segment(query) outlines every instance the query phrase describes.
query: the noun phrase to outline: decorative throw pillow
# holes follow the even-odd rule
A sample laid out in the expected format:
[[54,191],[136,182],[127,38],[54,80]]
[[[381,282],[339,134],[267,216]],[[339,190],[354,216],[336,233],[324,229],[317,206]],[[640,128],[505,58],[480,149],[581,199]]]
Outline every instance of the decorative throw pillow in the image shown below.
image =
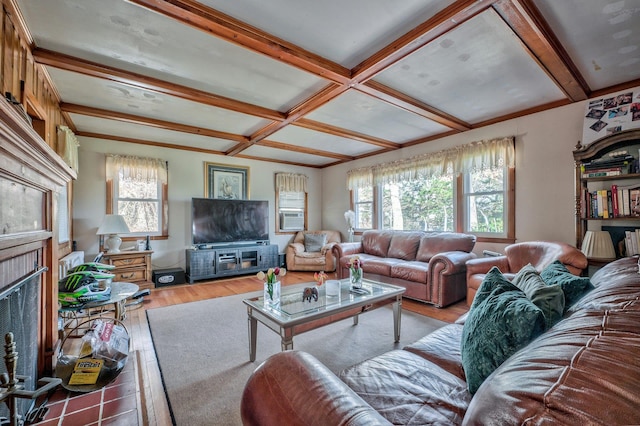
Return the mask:
[[545,324],[545,319],[542,311],[529,300],[524,292],[508,281],[495,266],[489,272],[483,281],[473,303],[464,326],[461,344],[462,363],[466,378],[468,388],[470,393],[475,393],[486,378],[509,357],[543,332]]
[[565,297],[565,311],[586,293],[595,288],[588,277],[582,277],[572,274],[560,261],[556,260],[545,268],[543,270],[540,275],[547,285],[558,285],[561,287]]
[[565,298],[562,289],[559,285],[547,285],[535,268],[532,264],[528,264],[519,271],[513,279],[512,283],[522,290],[526,295],[537,307],[541,309],[545,317],[546,329],[551,327],[562,318],[564,312]]
[[320,252],[322,248],[326,243],[327,235],[323,233],[319,234],[314,234],[310,233],[308,234],[304,234],[304,241],[305,251],[310,252]]

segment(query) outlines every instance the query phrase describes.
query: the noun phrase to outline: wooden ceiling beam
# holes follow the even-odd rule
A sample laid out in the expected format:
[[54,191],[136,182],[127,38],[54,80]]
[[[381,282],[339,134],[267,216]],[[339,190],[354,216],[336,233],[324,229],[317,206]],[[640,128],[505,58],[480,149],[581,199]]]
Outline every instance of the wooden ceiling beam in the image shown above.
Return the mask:
[[400,144],[394,142],[353,131],[313,120],[302,118],[291,124],[301,127],[316,131],[334,135],[335,136],[346,138],[386,148],[396,149],[400,147]]
[[173,149],[219,155],[225,155],[225,153],[221,151],[183,145],[160,142],[138,139],[107,134],[78,131],[75,136],[82,137],[87,137],[99,139],[110,140],[118,142],[132,143],[136,144],[153,146]]
[[370,79],[368,82],[357,86],[356,90],[366,93],[382,101],[426,118],[447,127],[460,131],[465,131],[471,129],[471,125],[453,116],[421,102],[396,90]]
[[195,102],[272,120],[283,120],[285,115],[280,112],[276,111],[188,87],[172,83],[155,78],[110,67],[60,53],[36,47],[33,51],[34,60],[40,64],[93,77],[112,81],[143,90],[173,96]]
[[348,83],[350,79],[350,70],[338,64],[270,34],[193,0],[174,0],[170,1],[156,0],[127,0],[130,2],[166,16],[179,22],[210,34],[229,42],[235,44],[311,73],[315,75],[336,83]]
[[241,135],[224,132],[188,125],[129,114],[75,104],[63,103],[59,105],[63,112],[71,113],[124,122],[140,125],[144,125],[161,129],[186,133],[240,142],[246,142],[248,137]]
[[330,84],[309,98],[293,108],[291,110],[283,121],[278,122],[274,121],[251,135],[247,144],[239,145],[228,152],[228,155],[235,155],[256,143],[257,143],[299,119],[308,113],[323,105],[334,98],[348,90],[348,86],[334,84]]
[[260,146],[264,146],[276,149],[291,151],[313,155],[320,156],[337,159],[343,161],[351,161],[355,159],[355,157],[337,153],[333,152],[320,150],[316,149],[303,147],[264,139],[266,140],[261,141]]
[[567,96],[573,102],[585,100],[589,97],[590,91],[587,83],[538,10],[532,0],[499,0],[493,6],[495,10],[520,39],[534,60],[536,60],[549,76]]

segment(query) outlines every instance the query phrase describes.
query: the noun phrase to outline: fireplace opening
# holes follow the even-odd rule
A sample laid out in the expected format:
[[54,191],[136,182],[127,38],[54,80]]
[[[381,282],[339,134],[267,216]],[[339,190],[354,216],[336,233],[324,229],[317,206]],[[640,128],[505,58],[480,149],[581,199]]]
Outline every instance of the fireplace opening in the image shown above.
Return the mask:
[[[7,333],[13,333],[18,355],[16,374],[29,377],[24,381],[24,389],[33,390],[37,387],[38,339],[38,331],[40,299],[41,275],[48,268],[37,268],[34,272],[0,289],[0,335],[4,348],[4,338]],[[15,405],[20,415],[24,416],[30,409],[32,401],[24,399],[18,399]],[[0,404],[0,423],[11,418],[7,404]],[[8,372],[4,362],[0,362],[0,374]]]

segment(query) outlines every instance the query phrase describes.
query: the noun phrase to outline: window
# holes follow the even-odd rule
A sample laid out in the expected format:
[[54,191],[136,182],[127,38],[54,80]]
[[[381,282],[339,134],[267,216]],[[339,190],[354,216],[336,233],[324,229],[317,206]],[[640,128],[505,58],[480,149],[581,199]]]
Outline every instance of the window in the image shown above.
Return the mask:
[[295,232],[307,229],[307,194],[306,190],[307,176],[305,175],[289,173],[276,173],[276,226],[277,232],[282,233]]
[[167,180],[167,164],[163,160],[124,156],[107,156],[107,195],[111,197],[107,201],[107,212],[123,215],[131,232],[130,237],[146,236],[163,237],[168,237]]
[[434,177],[426,179],[417,179],[384,185],[382,189],[381,206],[382,222],[381,229],[406,230],[445,231],[453,231],[455,227],[454,214],[453,179],[449,177]]
[[505,226],[507,222],[506,193],[506,182],[505,169],[498,169],[494,170],[485,170],[468,173],[463,176],[464,206],[464,231],[479,234],[492,234],[506,236]]
[[355,230],[374,229],[374,192],[372,187],[367,187],[365,188],[356,188],[353,192],[353,202],[355,217]]
[[477,235],[479,241],[511,242],[515,240],[515,211],[514,189],[515,173],[513,165],[513,140],[509,139],[479,142],[426,156],[350,171],[348,176],[358,229],[368,229],[372,228],[402,230],[446,231],[472,233]]

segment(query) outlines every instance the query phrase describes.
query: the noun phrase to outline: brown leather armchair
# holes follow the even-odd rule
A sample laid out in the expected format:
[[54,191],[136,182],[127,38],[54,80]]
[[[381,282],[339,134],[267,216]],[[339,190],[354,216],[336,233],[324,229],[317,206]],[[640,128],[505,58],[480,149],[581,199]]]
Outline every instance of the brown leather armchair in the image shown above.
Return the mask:
[[497,266],[506,278],[510,280],[515,276],[520,269],[528,264],[532,264],[539,272],[556,260],[562,262],[569,271],[576,275],[581,275],[582,271],[589,265],[586,256],[575,247],[565,243],[557,242],[534,241],[513,244],[506,247],[504,255],[472,259],[466,262],[467,284],[467,305],[471,306],[474,298],[486,274],[493,266]]
[[[336,268],[336,259],[332,252],[332,247],[337,243],[341,243],[341,235],[339,231],[331,230],[321,230],[319,231],[301,231],[297,233],[293,240],[286,248],[286,259],[287,269],[293,271],[318,271],[333,272]],[[313,245],[315,245],[312,250],[306,250]],[[326,236],[326,240],[323,236],[322,235]]]

